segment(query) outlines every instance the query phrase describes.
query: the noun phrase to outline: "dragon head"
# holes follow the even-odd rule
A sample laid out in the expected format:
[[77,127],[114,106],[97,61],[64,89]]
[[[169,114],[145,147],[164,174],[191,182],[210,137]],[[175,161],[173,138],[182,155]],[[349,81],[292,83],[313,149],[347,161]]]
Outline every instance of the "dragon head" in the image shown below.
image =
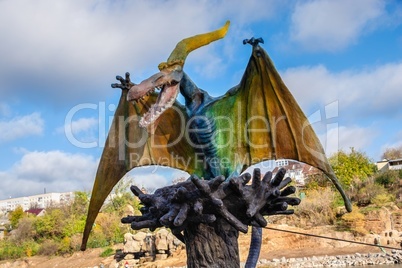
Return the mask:
[[143,98],[143,97],[152,93],[156,90],[161,90],[154,104],[150,106],[147,112],[142,117],[139,123],[140,126],[145,128],[154,123],[164,111],[172,106],[179,92],[180,82],[183,76],[182,66],[178,64],[173,64],[162,69],[157,73],[153,75],[139,84],[131,87],[128,93],[127,98],[128,101],[137,101]]
[[197,35],[184,39],[178,43],[166,62],[161,63],[158,67],[160,71],[137,85],[132,86],[129,91],[127,97],[127,101],[139,101],[147,95],[151,94],[156,90],[161,90],[154,104],[149,107],[147,112],[143,115],[139,123],[140,126],[146,128],[155,123],[162,113],[173,105],[179,92],[180,86],[180,82],[183,76],[183,68],[186,57],[192,51],[200,47],[222,38],[226,35],[230,23],[228,20],[225,25],[219,29],[211,32]]

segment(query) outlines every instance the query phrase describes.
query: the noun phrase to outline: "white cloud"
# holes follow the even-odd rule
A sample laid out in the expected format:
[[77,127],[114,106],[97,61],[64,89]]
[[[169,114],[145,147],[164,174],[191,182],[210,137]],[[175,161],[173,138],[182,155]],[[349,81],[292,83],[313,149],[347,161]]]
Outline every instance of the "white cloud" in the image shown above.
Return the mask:
[[[242,21],[251,22],[264,19],[275,14],[275,1],[249,1],[246,6],[239,0],[235,3],[228,1],[215,2],[195,1],[98,1],[39,0],[35,1],[22,0],[18,1],[0,1],[0,32],[2,36],[0,51],[2,58],[0,65],[0,97],[15,94],[23,89],[26,95],[65,104],[73,100],[86,100],[96,94],[98,100],[110,92],[109,84],[114,82],[113,76],[131,70],[134,80],[157,70],[157,65],[168,57],[178,41],[186,37],[215,29],[223,24],[228,17],[239,16],[238,24]],[[220,57],[210,48],[205,48],[203,54],[208,55],[212,52],[215,56]],[[208,57],[202,58],[204,63],[208,63]],[[212,64],[209,68],[215,68],[217,64]]]
[[374,115],[377,117],[386,117],[401,116],[400,101],[402,98],[402,75],[402,63],[395,63],[391,64],[381,65],[371,69],[364,69],[359,71],[349,70],[338,72],[330,72],[326,67],[322,66],[292,68],[285,71],[282,76],[285,82],[297,100],[306,111],[310,110],[317,104],[328,104],[337,100],[339,103],[339,117],[341,120],[360,121],[365,119],[369,115]]
[[[141,188],[143,187],[149,191],[152,192],[157,189],[168,185],[171,184],[171,180],[167,179],[166,175],[169,171],[165,170],[167,169],[161,170],[160,168],[162,167],[156,167],[158,168],[158,172],[155,172],[155,170],[149,170],[156,168],[155,166],[151,167],[147,168],[146,167],[147,171],[141,170],[141,168],[139,168],[132,170],[129,174],[129,175],[133,180],[134,184]],[[166,172],[161,172],[161,171],[165,171]]]
[[36,135],[42,135],[44,126],[44,121],[39,113],[31,113],[33,114],[23,116],[15,117],[8,121],[0,121],[0,130],[1,128],[0,137],[0,143],[10,141],[29,136]]
[[313,50],[327,50],[331,51],[341,49],[355,42],[364,32],[369,27],[371,22],[384,14],[385,8],[385,2],[380,0],[353,0],[355,1],[343,0],[334,1],[328,0],[316,0],[312,1],[302,1],[297,4],[291,18],[291,32],[290,36],[294,41],[298,42],[308,49]]
[[68,126],[66,126],[71,128],[73,133],[77,133],[89,131],[95,127],[98,123],[98,120],[95,118],[81,118],[79,119],[74,121]]
[[63,126],[56,129],[57,134],[58,133],[63,133],[67,132],[73,134],[74,136],[83,133],[89,134],[96,130],[99,124],[99,119],[98,119],[91,117],[87,117],[85,118],[79,118],[79,119],[68,122]]
[[188,178],[191,176],[187,172],[177,169],[164,166],[145,166],[143,167],[139,167],[132,170],[126,175],[133,180],[134,184],[141,188],[142,186],[149,191],[153,191],[159,188],[172,184],[172,180],[178,178]]
[[366,151],[367,147],[373,142],[378,133],[375,129],[371,127],[349,126],[339,126],[341,127],[332,128],[328,130],[325,134],[319,136],[319,138],[324,147],[327,156],[330,156],[340,150],[348,150],[352,147],[359,151]]
[[171,175],[171,177],[172,179],[183,178],[183,177],[186,178],[186,179],[190,177],[190,174],[184,171],[177,169],[173,169],[173,171]]
[[35,151],[31,152],[26,152],[19,161],[14,164],[9,170],[4,171],[0,171],[0,179],[2,182],[2,186],[0,189],[0,200],[10,196],[14,197],[30,195],[42,193],[44,188],[49,192],[62,192],[80,190],[91,190],[94,179],[96,168],[98,163],[92,156],[77,154],[66,153],[61,151]]

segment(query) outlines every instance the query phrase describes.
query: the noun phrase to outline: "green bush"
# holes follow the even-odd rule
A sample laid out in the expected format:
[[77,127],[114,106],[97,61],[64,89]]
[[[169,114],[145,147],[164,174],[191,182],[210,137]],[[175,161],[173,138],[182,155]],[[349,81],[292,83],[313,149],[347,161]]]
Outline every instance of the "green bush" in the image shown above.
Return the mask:
[[106,257],[110,256],[114,254],[114,250],[111,248],[106,248],[100,255],[100,257]]
[[387,203],[392,202],[395,200],[394,196],[390,194],[386,193],[376,195],[372,200],[372,203],[379,207],[382,206]]
[[100,229],[97,225],[93,229],[93,231],[89,237],[87,245],[88,248],[95,248],[106,247],[110,245],[110,244],[105,235]]
[[71,238],[67,237],[64,237],[60,242],[59,244],[58,253],[63,254],[72,253],[73,250],[71,246]]
[[401,170],[395,171],[397,170],[388,170],[390,171],[383,172],[378,174],[375,178],[375,182],[386,187],[386,188],[391,186],[398,181],[399,177],[401,177]]
[[33,241],[34,240],[24,242],[23,244],[17,244],[10,240],[5,239],[0,241],[0,260],[12,259],[16,259],[26,257],[30,257],[36,255],[39,249],[39,244]]
[[363,182],[371,176],[376,170],[376,166],[368,156],[363,152],[358,151],[353,148],[350,148],[350,152],[345,152],[341,150],[334,154],[328,159],[335,173],[343,187],[347,190],[353,187],[353,181],[358,180]]
[[23,244],[24,252],[25,252],[25,256],[28,257],[35,256],[38,252],[40,248],[40,245],[34,241],[28,241]]
[[[20,207],[9,214],[11,222],[14,224],[8,228],[13,231],[11,234],[6,233],[4,239],[0,241],[0,260],[14,259],[34,256],[38,254],[49,256],[61,254],[68,254],[79,250],[82,242],[82,234],[84,229],[89,198],[89,194],[84,192],[77,192],[75,201],[73,203],[60,206],[54,206],[46,209],[46,214],[42,216],[27,216]],[[121,194],[117,198],[108,212],[100,213],[87,243],[87,248],[94,248],[107,247],[116,243],[123,242],[123,238],[124,233],[130,230],[130,226],[121,224],[119,213],[122,213],[128,203],[138,204],[138,200],[131,196]],[[108,255],[112,254],[111,249],[106,249],[103,254]]]
[[25,252],[23,247],[19,246],[12,242],[7,240],[4,240],[0,242],[0,260],[12,259],[16,259],[21,258],[25,256]]

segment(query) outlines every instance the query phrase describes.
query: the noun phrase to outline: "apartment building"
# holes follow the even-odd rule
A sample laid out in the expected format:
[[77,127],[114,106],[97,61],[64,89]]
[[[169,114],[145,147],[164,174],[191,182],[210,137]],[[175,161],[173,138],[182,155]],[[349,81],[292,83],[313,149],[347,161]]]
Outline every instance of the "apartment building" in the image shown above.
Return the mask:
[[15,210],[20,205],[23,209],[25,211],[31,208],[46,208],[53,205],[57,205],[70,202],[74,199],[74,192],[66,192],[64,193],[47,193],[36,195],[24,197],[15,198],[11,198],[4,200],[0,200],[0,213],[3,213]]
[[289,177],[294,181],[295,181],[298,186],[304,186],[305,184],[305,180],[311,175],[320,174],[321,172],[316,168],[306,164],[297,161],[286,159],[280,159],[275,161],[276,167],[275,167],[272,172],[274,177],[280,168],[285,168],[286,172],[285,177]]

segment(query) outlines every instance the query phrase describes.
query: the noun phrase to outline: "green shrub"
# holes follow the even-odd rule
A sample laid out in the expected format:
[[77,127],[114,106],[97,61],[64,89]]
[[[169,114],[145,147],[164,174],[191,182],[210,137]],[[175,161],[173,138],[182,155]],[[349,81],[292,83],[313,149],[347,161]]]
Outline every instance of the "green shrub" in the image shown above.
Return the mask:
[[100,228],[99,228],[97,224],[93,229],[93,231],[89,237],[87,245],[88,248],[95,248],[106,247],[110,245],[110,244],[105,235]]
[[62,254],[71,253],[72,253],[73,250],[71,246],[71,238],[67,237],[64,237],[60,242],[59,244],[58,253]]
[[100,255],[100,257],[106,257],[110,256],[114,254],[114,250],[111,248],[106,248]]
[[352,201],[357,203],[358,207],[366,206],[373,203],[373,199],[377,196],[379,195],[386,194],[387,193],[387,189],[385,189],[383,185],[376,183],[376,179],[372,177],[371,177],[364,181],[359,180],[355,180],[353,183],[353,187],[352,188],[348,190],[348,194]]
[[34,256],[38,253],[40,246],[39,244],[34,241],[27,241],[26,243],[25,241],[22,247],[24,248],[25,256],[28,257]]
[[372,203],[376,205],[377,206],[382,206],[387,203],[394,201],[395,199],[393,195],[386,193],[382,193],[377,195],[372,199]]
[[16,259],[21,258],[25,256],[25,253],[24,248],[15,244],[10,241],[6,240],[2,240],[0,244],[0,260],[12,259]]
[[398,180],[400,176],[400,171],[394,170],[388,170],[390,171],[383,172],[378,174],[375,178],[375,182],[386,187],[386,188],[391,186],[398,181]]

